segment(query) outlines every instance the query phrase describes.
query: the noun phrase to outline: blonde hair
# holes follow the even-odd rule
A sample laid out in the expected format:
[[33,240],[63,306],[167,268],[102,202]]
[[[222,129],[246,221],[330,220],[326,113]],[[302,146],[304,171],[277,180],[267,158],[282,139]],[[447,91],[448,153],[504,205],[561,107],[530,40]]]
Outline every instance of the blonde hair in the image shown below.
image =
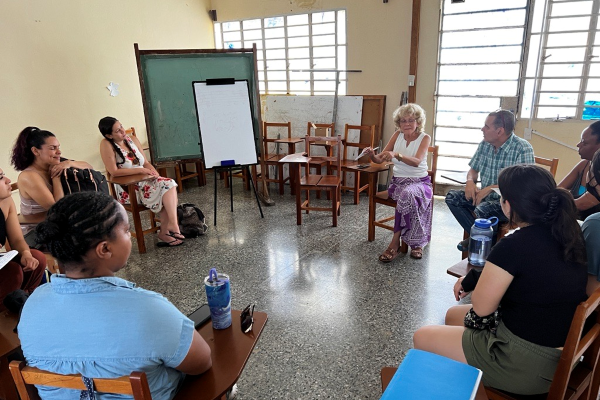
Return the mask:
[[400,119],[410,116],[414,116],[417,122],[417,132],[423,132],[426,120],[426,115],[424,109],[420,106],[416,104],[412,103],[407,104],[403,105],[396,109],[393,114],[393,119],[396,129],[400,129]]

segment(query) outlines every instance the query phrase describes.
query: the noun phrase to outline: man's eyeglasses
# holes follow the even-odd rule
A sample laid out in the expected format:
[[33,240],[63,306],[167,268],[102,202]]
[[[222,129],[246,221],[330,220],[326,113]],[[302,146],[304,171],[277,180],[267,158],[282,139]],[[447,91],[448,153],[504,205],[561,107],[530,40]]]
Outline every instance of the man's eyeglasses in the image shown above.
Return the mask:
[[253,327],[253,313],[255,305],[253,303],[252,305],[248,305],[242,312],[240,316],[241,322],[241,329],[243,333],[247,333],[251,331]]

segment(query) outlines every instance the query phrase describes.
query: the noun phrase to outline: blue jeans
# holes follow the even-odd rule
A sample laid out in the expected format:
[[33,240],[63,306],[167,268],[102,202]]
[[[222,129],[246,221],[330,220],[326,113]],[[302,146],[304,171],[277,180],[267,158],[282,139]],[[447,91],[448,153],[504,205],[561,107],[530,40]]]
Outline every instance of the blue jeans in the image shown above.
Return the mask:
[[[508,221],[501,209],[500,201],[500,197],[497,193],[493,191],[481,201],[480,205],[474,206],[471,200],[467,200],[464,191],[454,190],[450,190],[446,196],[445,201],[453,215],[466,232],[469,232],[476,218],[483,218],[498,217],[499,223]],[[494,230],[496,233],[498,225],[494,225]]]

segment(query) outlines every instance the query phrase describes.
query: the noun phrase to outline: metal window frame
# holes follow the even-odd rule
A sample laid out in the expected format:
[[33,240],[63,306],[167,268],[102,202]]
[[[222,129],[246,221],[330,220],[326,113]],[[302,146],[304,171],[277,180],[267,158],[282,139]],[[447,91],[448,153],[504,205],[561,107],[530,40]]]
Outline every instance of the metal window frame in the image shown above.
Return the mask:
[[[291,91],[291,83],[299,80],[291,80],[290,60],[308,60],[311,69],[315,68],[315,60],[332,57],[335,61],[335,66],[332,72],[338,69],[345,69],[345,66],[340,66],[339,52],[342,45],[347,52],[348,43],[346,27],[346,39],[343,45],[339,43],[338,35],[340,16],[340,11],[344,11],[345,24],[347,28],[347,11],[344,7],[335,9],[325,10],[316,12],[300,13],[285,15],[278,15],[219,22],[213,24],[220,24],[219,35],[215,34],[215,46],[226,47],[223,38],[223,33],[240,32],[240,42],[243,48],[246,42],[243,32],[260,30],[262,48],[257,50],[262,53],[262,60],[257,61],[262,67],[262,76],[264,80],[259,79],[259,82],[264,82],[264,90],[260,94],[282,93],[282,90],[270,90],[267,72],[267,62],[274,60],[282,60],[286,62],[286,94],[307,94],[309,91]],[[288,43],[289,36],[288,27],[308,27],[308,47],[309,53],[308,58],[290,58],[289,54],[290,50]],[[281,48],[271,48],[267,50],[284,50],[284,58],[267,58],[265,31],[272,28],[283,28],[283,37],[268,39],[284,39],[285,47]],[[332,93],[333,91],[315,90],[315,82],[327,82],[327,79],[315,79],[314,73],[310,71],[310,95]],[[313,37],[333,35],[335,40],[334,45],[313,45]],[[334,47],[334,51],[330,57],[313,57],[313,48]],[[334,29],[333,33],[313,34],[313,25],[324,25],[333,23]],[[313,22],[313,14],[319,14],[333,11],[333,21],[319,22]],[[307,14],[308,23],[288,25],[288,17]],[[275,27],[265,27],[265,20],[270,18],[283,18],[283,26]],[[260,28],[243,29],[244,21],[256,20],[260,19]],[[239,22],[239,29],[223,32],[223,24]],[[347,79],[341,79],[340,84],[344,85],[344,92],[347,92]],[[271,80],[272,83],[284,81],[278,80]],[[249,39],[254,43],[257,39]],[[291,37],[306,37],[303,35]]]

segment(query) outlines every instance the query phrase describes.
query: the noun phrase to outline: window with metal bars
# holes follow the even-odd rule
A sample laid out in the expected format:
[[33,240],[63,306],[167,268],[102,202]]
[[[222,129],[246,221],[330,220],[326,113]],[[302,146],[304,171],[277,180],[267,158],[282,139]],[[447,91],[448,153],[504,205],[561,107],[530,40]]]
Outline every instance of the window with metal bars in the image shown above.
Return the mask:
[[439,145],[438,172],[438,181],[445,182],[441,176],[446,172],[462,172],[469,170],[468,163],[482,138],[481,128],[488,114],[500,108],[517,110],[527,22],[529,10],[527,0],[505,0],[501,2],[483,1],[470,1],[452,4],[450,0],[444,0],[442,4],[441,22],[439,44],[435,116],[434,123],[435,143]]
[[[226,22],[215,22],[214,27],[216,48],[250,48],[256,42],[259,83],[259,90],[263,94],[333,95],[335,93],[336,73],[321,70],[346,69],[346,17],[345,10],[333,10],[329,11]],[[338,94],[346,95],[346,73],[341,71]]]
[[534,6],[527,63],[523,84],[523,101],[521,109],[521,117],[527,118],[554,119],[581,119],[585,120],[600,119],[600,20],[598,16],[600,9],[600,0],[536,0]]

